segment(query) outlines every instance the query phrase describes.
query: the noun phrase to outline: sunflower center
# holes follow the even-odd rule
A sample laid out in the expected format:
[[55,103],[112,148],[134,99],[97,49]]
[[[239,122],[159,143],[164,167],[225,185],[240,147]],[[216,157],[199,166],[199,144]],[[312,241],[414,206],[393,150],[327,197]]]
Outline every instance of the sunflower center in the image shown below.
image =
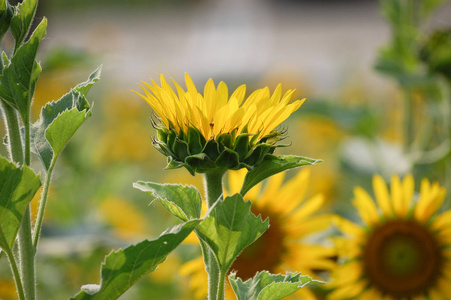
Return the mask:
[[371,284],[378,288],[383,293],[396,297],[409,297],[417,295],[429,289],[435,282],[440,272],[440,266],[442,259],[441,251],[438,243],[430,231],[422,225],[414,221],[403,220],[390,221],[375,229],[370,235],[366,246],[363,252],[363,259],[366,273]]
[[285,248],[283,242],[285,235],[284,231],[282,230],[280,217],[272,212],[268,212],[259,208],[252,204],[252,212],[257,215],[261,214],[263,220],[268,216],[270,220],[270,226],[266,232],[258,239],[244,250],[233,263],[231,270],[236,272],[238,277],[244,280],[251,278],[259,271],[266,270],[270,272],[274,272],[276,267],[281,263],[283,253],[285,252]]

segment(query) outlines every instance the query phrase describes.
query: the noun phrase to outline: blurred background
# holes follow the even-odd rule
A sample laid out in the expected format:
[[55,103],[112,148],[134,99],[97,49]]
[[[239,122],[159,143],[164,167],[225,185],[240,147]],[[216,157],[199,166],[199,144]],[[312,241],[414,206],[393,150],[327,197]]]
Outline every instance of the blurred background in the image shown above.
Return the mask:
[[[37,88],[33,108],[34,121],[46,102],[58,99],[73,86],[82,81],[99,65],[103,64],[102,80],[94,86],[88,98],[94,105],[93,115],[74,137],[64,151],[57,165],[48,203],[38,261],[39,294],[42,299],[65,299],[75,294],[83,284],[98,283],[100,266],[104,256],[112,250],[147,238],[154,239],[166,228],[177,222],[147,195],[132,188],[132,183],[138,180],[195,184],[202,191],[202,178],[198,175],[192,178],[186,170],[162,171],[167,160],[152,147],[151,107],[129,90],[139,90],[138,82],[157,78],[159,73],[174,78],[183,86],[183,74],[188,71],[200,91],[208,78],[226,82],[230,91],[245,82],[249,91],[266,86],[273,89],[281,82],[285,90],[296,88],[295,98],[308,98],[303,106],[284,124],[288,129],[287,142],[293,145],[278,152],[323,159],[323,163],[311,167],[310,195],[324,193],[328,205],[323,210],[354,217],[350,203],[354,186],[359,185],[371,192],[371,177],[376,173],[388,178],[393,174],[403,175],[412,172],[416,178],[427,177],[444,185],[450,181],[449,144],[449,113],[449,77],[431,63],[436,49],[426,47],[433,33],[439,29],[449,29],[451,25],[451,6],[449,2],[438,7],[439,1],[435,1],[412,23],[402,21],[378,1],[249,0],[136,0],[130,1],[108,0],[40,0],[35,25],[44,16],[49,19],[48,34],[41,45],[39,56],[43,69]],[[188,279],[177,272],[181,264],[199,254],[197,247],[182,245],[159,270],[144,279],[124,295],[122,299],[189,299]],[[2,259],[0,271],[0,299],[14,299],[14,284],[10,281],[6,261]],[[411,125],[406,127],[405,106],[406,96],[415,103]],[[444,43],[450,47],[449,37]]]

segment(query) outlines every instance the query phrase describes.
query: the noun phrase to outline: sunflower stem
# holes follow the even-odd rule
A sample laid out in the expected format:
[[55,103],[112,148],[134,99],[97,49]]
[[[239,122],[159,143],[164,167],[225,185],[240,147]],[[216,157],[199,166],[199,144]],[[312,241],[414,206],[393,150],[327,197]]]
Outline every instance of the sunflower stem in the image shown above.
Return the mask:
[[46,174],[46,176],[44,184],[39,208],[35,226],[34,225],[33,238],[33,244],[34,250],[36,253],[37,249],[41,230],[43,221],[46,204],[48,196],[48,193],[54,166],[56,161],[56,158],[54,157],[51,162],[50,166]]
[[[213,253],[206,243],[201,240],[201,246],[207,273],[208,273],[208,300],[224,300],[224,276],[222,276],[216,259]],[[223,192],[222,178],[225,172],[223,169],[214,169],[204,174],[206,195],[208,208],[212,207],[222,196]]]
[[23,288],[22,281],[17,263],[12,251],[8,248],[4,249],[10,265],[12,271],[16,286],[16,288],[19,300],[25,300],[24,290]]
[[23,164],[24,158],[23,154],[23,150],[18,117],[15,109],[2,101],[0,101],[3,109],[6,127],[7,127],[8,149],[9,154],[12,161],[18,164]]

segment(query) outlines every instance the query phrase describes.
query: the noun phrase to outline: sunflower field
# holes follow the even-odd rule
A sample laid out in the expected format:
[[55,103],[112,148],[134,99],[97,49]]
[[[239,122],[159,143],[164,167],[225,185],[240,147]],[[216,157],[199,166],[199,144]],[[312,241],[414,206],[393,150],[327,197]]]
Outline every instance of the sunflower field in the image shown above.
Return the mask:
[[307,0],[142,0],[128,1],[106,0],[0,0],[0,261],[0,300],[72,299],[173,300],[276,300],[280,299],[451,300],[451,1],[442,0],[317,1]]

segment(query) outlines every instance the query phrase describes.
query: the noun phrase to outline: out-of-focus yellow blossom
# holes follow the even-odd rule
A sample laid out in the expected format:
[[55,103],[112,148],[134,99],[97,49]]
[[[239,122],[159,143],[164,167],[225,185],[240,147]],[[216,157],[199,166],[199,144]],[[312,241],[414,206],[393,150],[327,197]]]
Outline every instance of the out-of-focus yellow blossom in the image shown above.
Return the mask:
[[336,225],[346,236],[333,238],[342,264],[332,272],[332,280],[329,285],[333,290],[327,298],[332,299],[448,299],[451,294],[451,220],[451,209],[439,214],[445,195],[445,189],[437,183],[432,184],[426,179],[422,179],[419,195],[414,194],[414,178],[409,175],[402,180],[397,176],[392,177],[390,191],[381,176],[373,177],[373,188],[376,201],[364,190],[358,186],[354,191],[355,198],[353,202],[364,224],[357,224],[341,217],[336,217]]
[[334,121],[326,117],[314,116],[306,116],[301,119],[295,120],[291,127],[294,134],[290,134],[291,139],[295,141],[298,139],[310,142],[306,143],[293,143],[292,148],[293,152],[301,152],[308,157],[328,157],[324,162],[315,166],[312,170],[312,178],[308,193],[314,195],[319,193],[323,194],[327,202],[334,198],[336,191],[336,187],[338,176],[338,171],[340,167],[337,149],[342,141],[347,135]]
[[[251,211],[255,214],[270,218],[270,227],[259,239],[244,250],[233,264],[230,270],[236,272],[238,277],[246,280],[254,276],[257,271],[267,270],[272,273],[283,273],[297,271],[318,279],[315,271],[322,270],[329,270],[336,265],[331,259],[334,254],[334,250],[321,245],[313,244],[307,241],[306,237],[318,233],[331,225],[331,215],[316,215],[324,203],[323,195],[316,195],[306,201],[305,196],[309,182],[310,173],[309,169],[304,169],[283,185],[285,173],[280,173],[270,178],[267,182],[265,187],[262,191],[259,184],[243,197],[252,201]],[[200,257],[184,264],[181,269],[181,274],[191,276],[190,285],[195,294],[196,299],[206,298],[207,292],[207,276],[201,256]],[[229,172],[229,190],[228,194],[232,194],[240,190],[246,171]],[[295,294],[305,299],[316,299],[313,294],[308,288],[304,288]],[[234,299],[232,288],[227,284],[226,291],[226,299]]]
[[142,108],[141,104],[130,100],[125,96],[116,94],[108,97],[108,105],[104,105],[105,128],[104,132],[99,141],[98,151],[96,151],[96,160],[102,164],[108,164],[112,162],[122,161],[126,160],[130,161],[141,162],[149,160],[151,156],[149,153],[149,146],[151,145],[150,132],[144,125],[147,121],[150,125],[150,121],[146,113]]
[[147,233],[146,228],[146,221],[140,210],[133,206],[131,202],[117,196],[110,196],[103,201],[100,205],[100,211],[105,221],[113,227],[115,232],[119,238],[126,240],[143,237]]
[[13,280],[8,278],[0,278],[0,299],[5,300],[14,300],[18,299],[16,288],[15,284]]

